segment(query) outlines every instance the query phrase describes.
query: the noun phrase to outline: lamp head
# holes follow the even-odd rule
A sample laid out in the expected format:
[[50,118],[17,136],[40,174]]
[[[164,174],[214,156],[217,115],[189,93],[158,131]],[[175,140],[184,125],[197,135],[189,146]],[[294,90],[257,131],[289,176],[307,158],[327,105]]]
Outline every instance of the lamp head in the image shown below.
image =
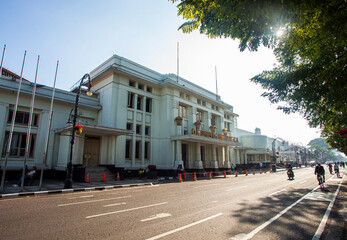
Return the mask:
[[69,120],[66,124],[69,128],[70,127],[73,125],[70,119]]
[[93,94],[90,90],[86,92],[87,96],[92,96]]

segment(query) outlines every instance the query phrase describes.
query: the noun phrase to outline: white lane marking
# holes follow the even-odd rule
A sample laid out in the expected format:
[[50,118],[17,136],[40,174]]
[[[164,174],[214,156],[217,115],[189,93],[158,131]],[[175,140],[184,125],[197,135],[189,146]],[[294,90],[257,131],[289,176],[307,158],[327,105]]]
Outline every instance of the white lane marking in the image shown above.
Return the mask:
[[231,191],[234,190],[248,187],[249,186],[242,186],[238,187],[225,190],[227,191]]
[[[249,233],[247,234],[242,238],[240,239],[244,240],[247,240],[252,238],[256,234],[263,229],[280,217],[293,207],[303,200],[305,198],[306,194],[295,202],[286,208],[270,219]],[[316,187],[308,193],[311,193],[316,190],[319,186]]]
[[286,190],[287,189],[282,189],[280,190],[275,192],[268,195],[269,196],[271,196]]
[[102,201],[113,200],[117,199],[128,198],[132,196],[123,196],[121,197],[110,198],[104,199],[91,200],[89,201],[77,202],[64,204],[60,204],[58,205],[59,207],[62,206],[66,206],[80,204],[89,203]]
[[91,218],[103,216],[108,215],[120,213],[130,211],[146,208],[157,206],[165,204],[168,204],[168,202],[164,202],[160,203],[149,205],[133,208],[127,209],[116,211],[110,212],[99,214],[88,216],[85,218]]
[[173,216],[171,214],[167,213],[160,213],[149,217],[145,219],[142,219],[141,222],[143,222],[157,219],[162,218]]
[[333,200],[334,199],[334,195],[333,193],[317,192],[313,192],[306,196],[306,199],[318,201],[327,201],[329,202]]
[[224,213],[219,213],[217,214],[204,219],[198,221],[181,227],[177,228],[167,232],[161,234],[147,239],[148,240],[153,240],[161,238],[174,233],[185,229],[193,226],[204,222],[217,217],[223,214]]
[[330,179],[327,181],[337,181],[338,182],[342,180],[340,179]]
[[202,188],[212,186],[219,185],[221,184],[207,184],[209,185],[197,186],[193,188]]
[[306,180],[301,182],[298,184],[302,184],[308,181],[306,181]]
[[116,203],[112,204],[104,205],[104,207],[116,206],[120,205],[124,205],[127,203],[124,202],[120,202],[122,203]]
[[85,196],[80,196],[76,197],[68,198],[69,200],[83,198],[90,198],[95,196],[93,195],[83,195]]
[[289,206],[280,212],[272,218],[267,221],[252,231],[241,238],[243,240],[247,240],[252,238],[256,234],[263,229],[276,220],[284,214],[289,210],[299,203],[309,195],[319,188],[321,186],[317,186],[308,193]]
[[341,185],[343,181],[344,177],[343,175],[343,177],[339,184],[337,189],[334,194],[334,198],[330,203],[321,222],[319,226],[316,231],[315,235],[313,236],[312,240],[319,240],[324,230],[327,221],[333,206],[340,188]]

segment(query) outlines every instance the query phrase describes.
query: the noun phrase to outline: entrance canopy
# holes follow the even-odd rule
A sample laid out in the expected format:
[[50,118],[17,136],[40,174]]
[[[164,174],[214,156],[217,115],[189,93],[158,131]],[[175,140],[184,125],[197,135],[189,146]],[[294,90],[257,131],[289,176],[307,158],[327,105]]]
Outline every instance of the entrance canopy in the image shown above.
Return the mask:
[[[133,131],[129,130],[114,128],[96,125],[91,125],[83,124],[83,134],[99,136],[106,136],[113,135],[117,136],[124,135],[128,135],[133,134]],[[61,133],[65,132],[70,131],[72,130],[72,126],[68,126],[66,127],[55,130],[56,133]]]
[[204,144],[211,144],[223,146],[240,146],[240,143],[237,141],[233,141],[216,138],[214,138],[203,136],[192,134],[190,135],[176,136],[171,138],[171,140],[177,140],[187,142],[194,142]]

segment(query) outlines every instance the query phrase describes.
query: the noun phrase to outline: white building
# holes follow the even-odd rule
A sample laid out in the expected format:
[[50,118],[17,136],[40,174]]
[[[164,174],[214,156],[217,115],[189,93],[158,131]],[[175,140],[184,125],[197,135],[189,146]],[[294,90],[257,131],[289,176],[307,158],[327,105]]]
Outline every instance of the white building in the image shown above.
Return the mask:
[[[82,92],[79,106],[78,123],[84,127],[81,135],[76,138],[73,153],[73,164],[85,166],[111,166],[127,169],[137,169],[151,164],[156,165],[158,169],[176,169],[179,164],[183,165],[185,169],[197,170],[208,169],[229,169],[232,163],[242,163],[243,150],[236,147],[241,146],[236,137],[236,119],[238,115],[233,112],[233,107],[221,101],[220,96],[173,74],[164,75],[121,57],[114,55],[91,72],[93,96],[89,97]],[[70,139],[72,128],[66,125],[75,104],[75,93],[57,89],[54,101],[53,118],[45,169],[65,170],[69,159]],[[43,160],[44,144],[48,125],[50,101],[52,94],[52,88],[45,86],[38,86],[36,93],[34,110],[35,116],[32,131],[32,142],[28,162],[28,166],[35,165],[40,168]],[[32,83],[24,81],[22,85],[9,160],[8,169],[22,169],[25,144],[25,139],[31,99]],[[14,107],[19,82],[10,75],[0,77],[0,145],[1,163],[3,167],[5,156],[6,142],[11,124],[11,118]]]
[[[238,129],[236,119],[238,115],[233,112],[233,107],[222,101],[218,95],[173,74],[161,74],[122,57],[115,55],[90,72],[93,96],[89,97],[82,90],[78,110],[78,124],[84,126],[82,134],[77,135],[73,150],[72,161],[73,165],[85,167],[106,166],[128,170],[134,170],[155,164],[158,170],[174,170],[181,164],[188,170],[200,171],[204,169],[215,170],[230,169],[233,164],[253,164],[273,162],[276,154],[277,162],[294,161],[297,157],[288,142],[262,135],[258,128],[253,132]],[[38,85],[36,92],[30,151],[27,165],[41,167],[44,162],[45,169],[65,171],[70,157],[70,146],[72,127],[65,124],[73,117],[77,88],[70,91],[56,90],[54,101],[53,114],[46,159],[44,159],[44,149],[48,128],[50,104],[53,89],[46,86]],[[31,82],[24,80],[22,84],[7,169],[21,169],[23,165],[27,127],[33,86]],[[0,163],[4,167],[7,143],[20,77],[4,68],[0,81]]]

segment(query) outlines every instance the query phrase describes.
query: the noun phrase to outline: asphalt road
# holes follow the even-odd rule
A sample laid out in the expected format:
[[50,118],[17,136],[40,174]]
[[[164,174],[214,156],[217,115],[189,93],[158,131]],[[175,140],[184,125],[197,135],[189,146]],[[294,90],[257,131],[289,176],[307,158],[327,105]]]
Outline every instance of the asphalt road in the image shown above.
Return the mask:
[[123,188],[98,191],[82,192],[0,200],[0,239],[6,239],[155,239],[287,239],[310,239],[319,233],[321,223],[327,210],[342,179],[327,173],[327,179],[325,192],[319,189],[314,190],[317,186],[317,181],[313,173],[313,168],[295,169],[295,179],[289,182],[285,172],[272,173],[243,176],[245,175],[221,177],[217,179],[171,183],[129,188]]

